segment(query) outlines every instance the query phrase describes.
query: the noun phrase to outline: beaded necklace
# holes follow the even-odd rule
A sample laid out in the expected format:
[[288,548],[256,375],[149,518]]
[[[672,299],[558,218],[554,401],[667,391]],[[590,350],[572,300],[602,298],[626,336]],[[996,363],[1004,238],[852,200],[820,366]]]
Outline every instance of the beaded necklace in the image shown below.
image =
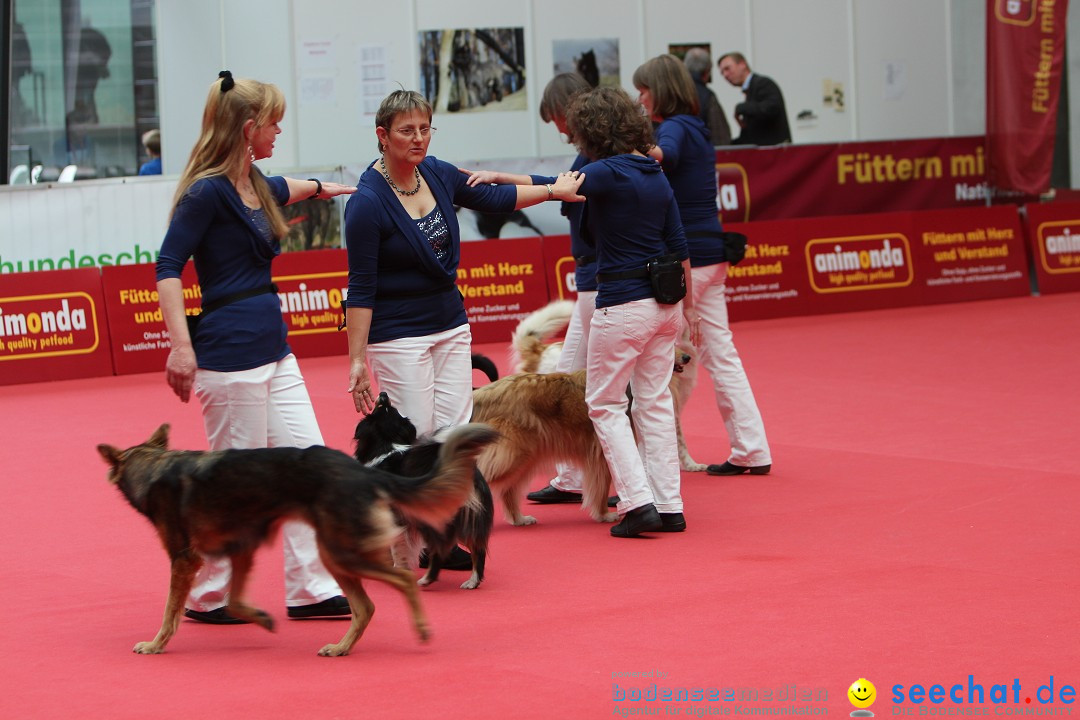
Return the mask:
[[421,185],[421,177],[418,168],[414,167],[414,173],[417,184],[415,189],[408,191],[400,189],[394,182],[389,175],[385,165],[384,159],[380,157],[381,172],[386,180],[393,189],[401,195],[406,196],[412,196],[419,192]]

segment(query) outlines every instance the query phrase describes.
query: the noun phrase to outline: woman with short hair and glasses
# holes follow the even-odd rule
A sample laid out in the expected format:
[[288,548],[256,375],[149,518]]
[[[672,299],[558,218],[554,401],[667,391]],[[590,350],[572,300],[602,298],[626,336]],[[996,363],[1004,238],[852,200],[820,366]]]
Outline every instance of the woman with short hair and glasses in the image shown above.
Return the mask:
[[578,173],[563,172],[554,183],[540,185],[470,186],[460,168],[426,154],[433,133],[431,104],[416,91],[399,90],[390,94],[380,105],[374,122],[380,155],[360,177],[357,190],[345,207],[345,231],[349,268],[346,314],[350,358],[349,389],[357,412],[369,413],[374,407],[373,379],[420,434],[469,421],[472,413],[471,334],[462,295],[456,285],[461,243],[455,209],[459,205],[479,211],[508,212],[549,200],[582,201],[576,191],[584,178]]

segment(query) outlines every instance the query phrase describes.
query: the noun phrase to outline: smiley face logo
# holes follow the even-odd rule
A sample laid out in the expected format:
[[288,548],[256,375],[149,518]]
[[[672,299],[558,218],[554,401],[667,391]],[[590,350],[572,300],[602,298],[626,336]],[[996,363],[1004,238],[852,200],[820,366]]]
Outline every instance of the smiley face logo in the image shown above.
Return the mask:
[[860,678],[851,685],[848,690],[848,697],[853,706],[857,708],[866,708],[872,705],[876,698],[876,688],[872,683],[864,678]]

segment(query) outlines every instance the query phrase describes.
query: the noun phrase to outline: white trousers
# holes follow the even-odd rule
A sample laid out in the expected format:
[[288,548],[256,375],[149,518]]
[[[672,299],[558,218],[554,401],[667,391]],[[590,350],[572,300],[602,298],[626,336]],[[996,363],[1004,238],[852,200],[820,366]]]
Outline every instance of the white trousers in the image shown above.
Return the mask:
[[[675,419],[669,383],[673,368],[674,347],[681,322],[681,304],[662,305],[650,298],[598,309],[592,315],[588,351],[586,397],[590,415],[604,451],[620,499],[616,510],[621,514],[652,503],[660,513],[682,512],[683,505],[680,493],[680,469],[676,444]],[[628,383],[633,393],[633,428],[626,412],[628,401],[626,390]],[[635,442],[634,427],[641,441]]]
[[[211,450],[262,448],[267,447],[307,447],[324,442],[295,356],[290,354],[280,361],[249,370],[232,372],[219,372],[200,369],[195,372],[194,391],[201,404],[206,435]],[[296,520],[283,523],[282,533],[285,567],[286,606],[298,606],[314,604],[341,594],[340,588],[320,561],[313,527]],[[227,558],[206,558],[187,601],[187,608],[203,612],[225,606],[232,566]]]
[[473,410],[472,387],[471,333],[469,325],[464,324],[459,327],[431,335],[398,339],[369,345],[367,351],[370,369],[380,391],[384,391],[401,414],[411,420],[420,436],[435,430],[468,422]]
[[725,293],[725,285],[729,264],[725,262],[691,269],[694,302],[702,321],[701,330],[703,341],[698,350],[702,365],[712,378],[717,405],[727,432],[731,453],[727,461],[739,466],[748,467],[772,464],[772,459],[761,415],[730,331]]
[[[579,291],[574,306],[566,332],[561,353],[556,368],[557,372],[570,373],[587,367],[588,346],[591,320],[595,307],[596,291]],[[556,463],[557,477],[550,481],[550,485],[560,490],[579,493],[583,492],[583,475],[578,467],[562,463]]]

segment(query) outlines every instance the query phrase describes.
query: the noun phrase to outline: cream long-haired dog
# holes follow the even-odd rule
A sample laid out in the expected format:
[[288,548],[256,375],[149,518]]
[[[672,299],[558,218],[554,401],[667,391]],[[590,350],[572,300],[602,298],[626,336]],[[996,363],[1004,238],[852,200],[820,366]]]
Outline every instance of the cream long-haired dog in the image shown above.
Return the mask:
[[474,391],[473,422],[485,422],[499,432],[499,440],[486,448],[477,459],[477,467],[486,479],[493,493],[501,499],[508,521],[515,525],[535,524],[536,518],[521,513],[520,501],[527,484],[535,473],[561,460],[573,464],[583,471],[583,506],[598,522],[613,522],[618,515],[608,511],[607,502],[611,480],[610,470],[588,412],[585,396],[585,370],[572,373],[524,373],[507,376]]
[[[566,300],[558,300],[550,303],[522,319],[512,334],[511,353],[511,365],[516,373],[554,373],[562,347],[562,342],[552,342],[552,338],[563,335],[569,324],[574,302]],[[706,470],[706,465],[695,461],[689,453],[681,428],[680,415],[696,384],[697,376],[697,365],[692,362],[694,349],[684,331],[676,345],[674,361],[674,370],[669,385],[672,395],[675,413],[678,450],[681,469],[688,472],[700,472]]]

